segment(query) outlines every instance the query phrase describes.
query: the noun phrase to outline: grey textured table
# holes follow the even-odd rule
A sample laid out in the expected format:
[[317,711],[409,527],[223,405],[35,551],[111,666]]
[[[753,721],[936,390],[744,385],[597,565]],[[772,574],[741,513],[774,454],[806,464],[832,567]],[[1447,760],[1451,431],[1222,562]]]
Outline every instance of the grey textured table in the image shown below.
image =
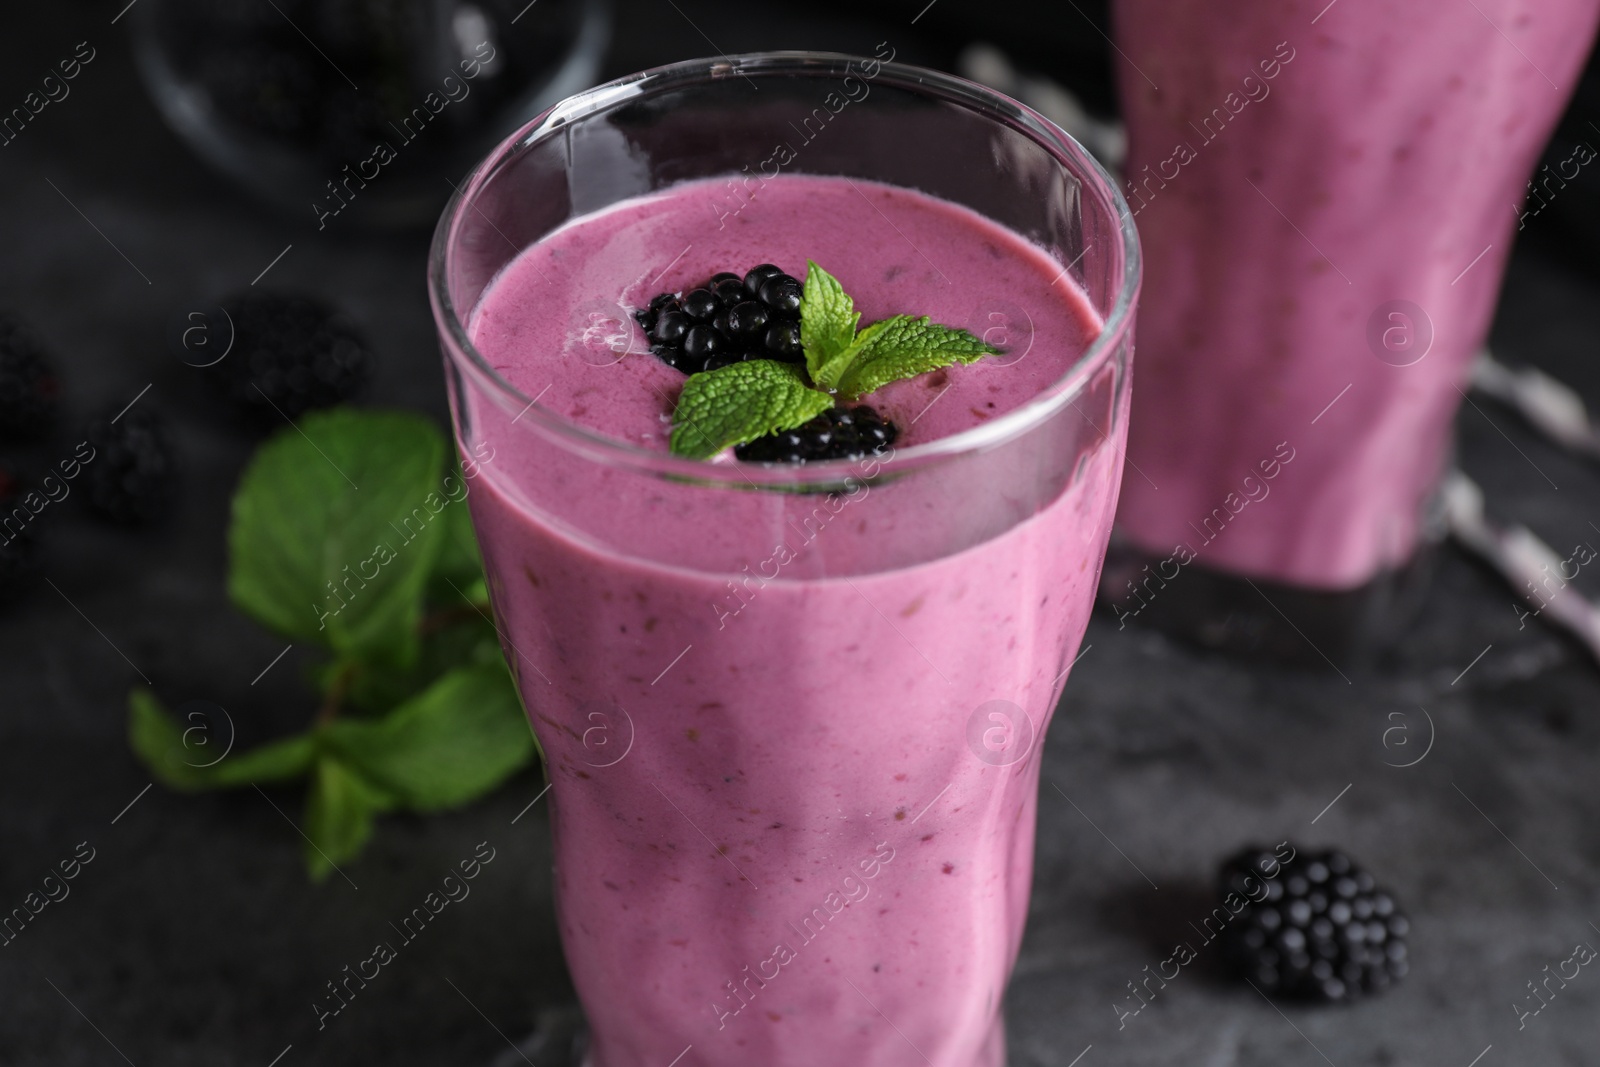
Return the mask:
[[[230,610],[223,589],[226,499],[250,446],[163,341],[170,321],[198,299],[246,284],[281,253],[270,280],[328,291],[368,329],[382,360],[368,401],[445,414],[422,278],[424,239],[335,237],[262,213],[192,161],[140,97],[114,15],[121,2],[0,14],[0,106],[84,38],[101,52],[63,100],[0,154],[0,304],[25,311],[68,362],[67,401],[75,415],[135,397],[172,417],[184,466],[184,492],[170,523],[130,536],[72,514],[53,525],[40,586],[0,611],[0,903],[11,909],[83,841],[95,851],[70,890],[0,952],[0,1064],[12,1067],[247,1065],[488,1063],[531,1027],[538,1010],[571,998],[550,913],[548,829],[538,816],[511,822],[541,788],[532,773],[455,817],[386,820],[346,882],[308,886],[301,868],[293,792],[186,797],[155,789],[124,743],[125,693],[143,674],[170,703],[205,697],[229,707],[244,745],[296,728],[308,713],[299,648],[252,685],[283,645]],[[1580,940],[1600,944],[1600,675],[1575,647],[1536,624],[1519,630],[1511,595],[1492,577],[1448,550],[1422,615],[1401,652],[1370,669],[1306,673],[1246,666],[1097,618],[1045,749],[1037,868],[1030,924],[1008,1004],[1013,1064],[1420,1065],[1600,1062],[1600,975],[1584,972],[1520,1032],[1512,1005]],[[1127,989],[1203,916],[1214,862],[1242,842],[1286,839],[1344,845],[1397,890],[1414,918],[1412,977],[1392,995],[1347,1010],[1276,1009],[1248,988],[1218,981],[1209,949],[1119,1030]],[[1520,517],[1557,546],[1600,541],[1600,475],[1538,442],[1507,412],[1481,400],[1460,417],[1461,456],[1500,516]],[[1546,366],[1600,405],[1597,283],[1527,245],[1514,260],[1493,340],[1502,359]],[[498,851],[466,902],[451,909],[320,1033],[311,1000],[435,885],[445,869],[485,839]],[[703,41],[667,6],[624,9],[649,25],[611,56],[613,71],[703,52]],[[836,32],[795,15],[794,26],[716,30],[723,48],[792,42],[870,50],[882,27],[866,23]],[[894,16],[908,56],[941,61],[945,46],[918,38]],[[1386,729],[1407,727],[1410,748],[1384,747]],[[1593,198],[1597,179],[1588,174],[1565,195]]]

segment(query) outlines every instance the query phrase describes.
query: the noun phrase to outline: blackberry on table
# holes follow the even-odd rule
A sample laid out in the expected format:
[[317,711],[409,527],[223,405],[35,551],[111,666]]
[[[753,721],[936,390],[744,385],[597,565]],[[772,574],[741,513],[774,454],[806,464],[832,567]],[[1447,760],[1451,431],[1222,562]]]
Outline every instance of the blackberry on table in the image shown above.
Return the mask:
[[351,397],[364,385],[371,371],[372,355],[363,336],[328,304],[312,296],[268,291],[242,293],[223,303],[234,328],[233,348],[218,366],[218,380],[230,398],[266,421],[295,418],[307,411],[334,405]]
[[891,446],[897,435],[897,428],[869,405],[858,405],[852,408],[833,408],[792,430],[781,431],[735,447],[735,456],[742,461],[768,463],[801,463],[840,459],[860,458]]
[[0,311],[0,438],[27,439],[40,437],[54,422],[58,406],[59,382],[51,358],[37,337],[17,319]]
[[634,316],[649,340],[651,351],[664,362],[688,375],[750,359],[770,359],[797,364],[803,359],[799,322],[802,283],[772,264],[761,264],[743,275],[722,271],[683,292],[658,294]]
[[36,545],[30,525],[34,514],[22,503],[24,488],[15,473],[0,466],[0,599],[7,598],[33,570],[36,556]]
[[1377,886],[1375,879],[1340,851],[1296,851],[1289,863],[1281,863],[1270,849],[1247,848],[1224,862],[1219,872],[1219,896],[1237,895],[1248,901],[1222,932],[1223,954],[1233,969],[1269,996],[1321,1002],[1345,1002],[1383,991],[1408,972],[1407,937],[1411,926],[1391,894]]
[[87,503],[96,513],[120,525],[144,524],[160,516],[175,495],[176,463],[163,419],[149,407],[133,407],[114,419],[102,419],[91,426],[86,437],[95,450],[94,459],[83,467]]

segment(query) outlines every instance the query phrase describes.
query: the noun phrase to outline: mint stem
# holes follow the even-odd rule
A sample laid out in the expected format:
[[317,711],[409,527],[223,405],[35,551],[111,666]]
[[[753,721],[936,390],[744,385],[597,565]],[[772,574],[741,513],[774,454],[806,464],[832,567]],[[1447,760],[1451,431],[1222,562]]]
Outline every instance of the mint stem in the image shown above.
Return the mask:
[[354,661],[348,661],[339,668],[325,694],[314,721],[316,727],[323,727],[329,724],[335,719],[358,669],[358,664]]

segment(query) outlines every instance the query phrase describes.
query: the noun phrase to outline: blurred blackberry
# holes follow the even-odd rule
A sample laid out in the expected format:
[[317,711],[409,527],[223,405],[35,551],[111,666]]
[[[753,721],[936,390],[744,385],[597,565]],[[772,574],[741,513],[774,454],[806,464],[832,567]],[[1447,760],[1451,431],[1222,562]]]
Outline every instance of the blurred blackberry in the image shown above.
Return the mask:
[[832,408],[797,428],[762,437],[735,448],[735,456],[742,461],[765,463],[804,463],[846,458],[859,458],[886,448],[897,438],[897,428],[867,404],[850,408]]
[[233,348],[217,366],[217,379],[232,400],[271,423],[295,418],[309,410],[331,406],[350,398],[366,383],[373,358],[363,336],[327,303],[313,297],[272,291],[248,291],[223,302],[234,329]]
[[1249,848],[1226,860],[1219,871],[1219,896],[1235,893],[1249,901],[1222,932],[1222,949],[1226,962],[1268,996],[1322,1002],[1346,1002],[1387,989],[1406,975],[1409,923],[1391,894],[1377,886],[1374,878],[1339,851],[1296,851],[1289,862],[1281,864],[1271,850]]
[[103,418],[91,425],[86,437],[96,453],[82,468],[87,502],[95,513],[120,525],[138,525],[159,517],[174,497],[176,485],[176,462],[163,420],[153,409],[135,405],[114,418]]
[[0,311],[0,437],[17,440],[35,438],[43,435],[54,422],[58,406],[59,384],[53,362],[37,337],[17,319]]
[[801,283],[772,264],[761,264],[742,276],[724,271],[683,292],[659,294],[634,315],[649,340],[651,351],[670,366],[690,374],[752,359],[770,359],[797,364],[803,359],[799,325]]
[[36,546],[31,526],[35,514],[22,503],[24,491],[20,481],[12,470],[0,465],[0,600],[8,598],[33,571],[36,560]]

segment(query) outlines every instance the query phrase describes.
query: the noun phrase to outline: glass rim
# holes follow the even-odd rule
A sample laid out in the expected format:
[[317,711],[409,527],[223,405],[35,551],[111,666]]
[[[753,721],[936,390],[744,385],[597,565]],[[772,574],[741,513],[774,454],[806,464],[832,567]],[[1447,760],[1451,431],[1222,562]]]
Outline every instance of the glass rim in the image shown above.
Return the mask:
[[[566,98],[523,125],[480,161],[454,190],[436,225],[429,253],[428,290],[435,324],[448,359],[518,421],[589,458],[675,480],[741,488],[838,482],[868,462],[896,472],[943,462],[1008,441],[1038,426],[1071,400],[1095,371],[1119,351],[1131,327],[1142,278],[1141,247],[1131,211],[1115,180],[1079,141],[1034,110],[994,90],[959,77],[919,66],[833,52],[788,50],[727,55],[663,65],[619,78]],[[1100,333],[1070,366],[1026,402],[1000,416],[948,436],[863,457],[790,465],[706,461],[672,455],[583,427],[538,404],[493,367],[474,344],[447,288],[454,235],[479,191],[501,166],[536,144],[564,133],[569,125],[651,95],[733,77],[850,75],[870,62],[880,64],[873,81],[965,107],[988,120],[1025,135],[1081,180],[1084,189],[1115,215],[1123,266],[1110,312],[1103,316]]]

